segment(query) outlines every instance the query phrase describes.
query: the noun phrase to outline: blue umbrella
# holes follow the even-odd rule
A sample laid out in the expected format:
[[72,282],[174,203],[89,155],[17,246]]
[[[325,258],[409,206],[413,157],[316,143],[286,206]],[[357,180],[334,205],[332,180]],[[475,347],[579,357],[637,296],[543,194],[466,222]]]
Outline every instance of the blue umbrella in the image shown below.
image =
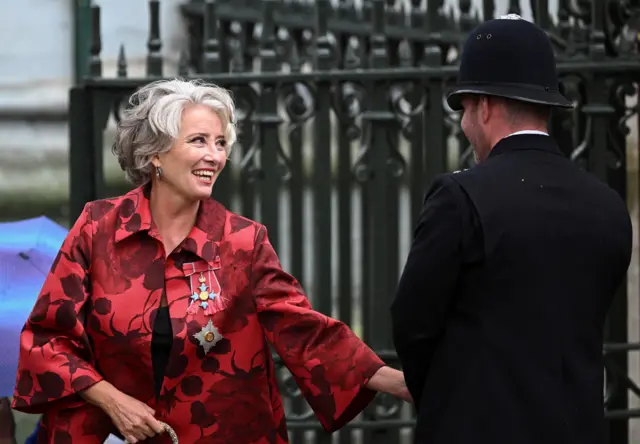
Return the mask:
[[19,349],[19,337],[21,330],[31,311],[49,270],[67,234],[67,230],[44,216],[37,218],[14,222],[0,223],[0,396],[11,396],[15,382]]

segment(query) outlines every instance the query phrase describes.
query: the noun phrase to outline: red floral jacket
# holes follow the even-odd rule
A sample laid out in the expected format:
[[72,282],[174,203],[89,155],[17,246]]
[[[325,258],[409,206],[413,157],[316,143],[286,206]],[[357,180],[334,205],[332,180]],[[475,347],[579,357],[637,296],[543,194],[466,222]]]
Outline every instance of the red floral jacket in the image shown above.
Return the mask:
[[[202,202],[195,228],[167,259],[150,214],[147,188],[138,188],[118,198],[88,203],[63,244],[23,330],[13,409],[30,413],[44,413],[38,443],[64,443],[101,444],[115,428],[106,413],[84,401],[77,393],[103,379],[155,409],[157,418],[173,426],[182,443],[282,444],[287,442],[286,422],[269,346],[273,346],[294,377],[326,431],[336,430],[352,419],[371,401],[375,393],[363,386],[384,363],[342,323],[313,311],[298,281],[282,270],[264,226],[233,213],[211,198]],[[160,396],[155,396],[150,347],[154,319],[164,291],[168,303],[174,339]],[[144,442],[169,443],[165,434]]]

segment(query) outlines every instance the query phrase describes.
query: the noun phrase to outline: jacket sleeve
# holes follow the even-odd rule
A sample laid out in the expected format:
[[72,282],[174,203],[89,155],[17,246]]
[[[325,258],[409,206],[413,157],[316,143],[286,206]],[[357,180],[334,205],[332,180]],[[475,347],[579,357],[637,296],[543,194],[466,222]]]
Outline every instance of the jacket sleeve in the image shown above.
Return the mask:
[[87,204],[82,213],[69,232],[45,280],[44,284],[21,334],[17,377],[12,404],[13,409],[29,413],[43,413],[53,408],[65,408],[84,404],[78,393],[103,379],[93,365],[91,348],[80,317],[80,313],[90,291],[89,271],[91,260],[92,239],[91,204]]
[[341,428],[361,412],[375,396],[375,392],[365,387],[370,378],[385,364],[372,350],[357,337],[347,325],[313,310],[303,290],[295,278],[283,271],[276,254],[267,236],[267,229],[261,224],[257,230],[251,278],[259,318],[265,335],[294,377],[300,389],[326,431],[331,432]]
[[444,175],[438,177],[425,196],[425,201],[416,228],[406,263],[399,282],[394,300],[391,306],[392,329],[394,345],[400,361],[407,385],[417,408],[419,408],[423,388],[431,362],[431,358],[443,331],[456,286],[461,264],[461,251],[463,244],[463,218],[459,210],[461,203],[456,189],[457,185],[453,180]]

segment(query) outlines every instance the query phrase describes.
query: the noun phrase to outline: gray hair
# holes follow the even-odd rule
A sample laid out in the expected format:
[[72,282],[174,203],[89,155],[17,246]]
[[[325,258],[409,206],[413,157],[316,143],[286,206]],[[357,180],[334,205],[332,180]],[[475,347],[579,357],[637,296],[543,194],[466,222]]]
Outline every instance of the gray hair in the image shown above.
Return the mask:
[[128,181],[137,186],[143,185],[150,181],[153,173],[151,161],[156,155],[169,151],[173,145],[179,133],[183,108],[189,104],[199,104],[207,106],[218,115],[222,122],[228,156],[236,139],[236,128],[235,107],[230,92],[220,87],[199,81],[189,81],[181,79],[155,81],[142,87],[131,96],[128,108],[122,113],[113,145],[112,150],[125,174]]

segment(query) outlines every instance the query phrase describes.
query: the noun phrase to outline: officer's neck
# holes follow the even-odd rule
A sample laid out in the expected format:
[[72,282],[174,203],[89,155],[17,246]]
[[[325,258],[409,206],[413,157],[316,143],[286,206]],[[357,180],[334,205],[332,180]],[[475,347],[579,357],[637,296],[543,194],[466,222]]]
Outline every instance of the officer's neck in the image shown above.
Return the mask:
[[546,124],[538,124],[532,123],[534,124],[508,125],[502,126],[496,129],[493,133],[489,135],[490,141],[490,145],[493,149],[498,142],[507,137],[521,133],[543,134],[548,135],[548,129]]

